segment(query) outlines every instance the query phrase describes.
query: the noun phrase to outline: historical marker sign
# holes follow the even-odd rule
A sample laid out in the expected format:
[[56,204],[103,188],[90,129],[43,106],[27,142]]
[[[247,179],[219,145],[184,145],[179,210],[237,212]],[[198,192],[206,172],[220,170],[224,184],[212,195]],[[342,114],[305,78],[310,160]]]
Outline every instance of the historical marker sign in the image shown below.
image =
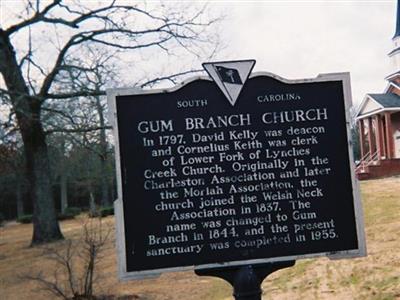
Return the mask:
[[242,85],[234,102],[227,98],[225,92],[208,78],[196,78],[170,90],[144,91],[129,89],[111,89],[108,94],[116,141],[116,149],[119,199],[116,203],[117,235],[120,277],[124,279],[145,277],[168,271],[199,267],[208,267],[288,260],[325,255],[331,257],[352,257],[365,255],[365,245],[358,188],[354,175],[349,137],[348,103],[350,99],[349,73],[319,75],[316,79],[287,80],[268,73],[254,73],[248,78],[219,62],[214,70],[226,72],[218,77],[230,85]]

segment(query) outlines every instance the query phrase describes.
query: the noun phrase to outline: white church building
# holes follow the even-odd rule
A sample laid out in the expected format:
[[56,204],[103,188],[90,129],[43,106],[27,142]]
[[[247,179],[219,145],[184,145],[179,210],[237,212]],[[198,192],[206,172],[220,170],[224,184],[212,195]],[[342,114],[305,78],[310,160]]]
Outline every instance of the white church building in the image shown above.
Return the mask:
[[361,180],[390,176],[400,174],[400,0],[398,0],[397,7],[396,29],[393,39],[393,49],[388,55],[392,61],[394,68],[394,72],[386,77],[387,82],[387,86],[383,93],[367,94],[358,108],[356,115],[359,130],[361,154],[361,160],[356,170],[357,177]]

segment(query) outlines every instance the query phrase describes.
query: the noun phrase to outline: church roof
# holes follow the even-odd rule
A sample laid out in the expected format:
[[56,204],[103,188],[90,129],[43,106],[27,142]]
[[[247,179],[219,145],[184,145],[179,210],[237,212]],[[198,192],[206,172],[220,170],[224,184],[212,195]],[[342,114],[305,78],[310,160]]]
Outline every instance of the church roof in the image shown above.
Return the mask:
[[[399,51],[400,49],[400,47],[398,47],[396,48],[389,53],[388,54],[389,57],[393,55]],[[400,35],[400,33],[395,33],[398,34],[394,37],[397,37],[397,35]]]
[[383,94],[367,94],[362,102],[359,107],[355,115],[356,119],[359,119],[378,114],[388,111],[395,112],[400,111],[400,98],[397,94],[391,93],[387,93]]
[[385,108],[396,108],[400,107],[400,96],[396,95],[398,94],[389,93],[387,94],[368,94],[368,96],[370,96],[372,98]]
[[398,77],[400,77],[400,70],[398,71],[397,71],[387,76],[385,79],[391,81]]

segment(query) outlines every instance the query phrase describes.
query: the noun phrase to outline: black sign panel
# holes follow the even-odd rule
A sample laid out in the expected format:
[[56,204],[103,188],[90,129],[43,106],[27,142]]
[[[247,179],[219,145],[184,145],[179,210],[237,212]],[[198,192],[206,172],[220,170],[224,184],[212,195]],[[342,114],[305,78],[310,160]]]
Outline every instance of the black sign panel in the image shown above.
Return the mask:
[[194,80],[172,91],[133,94],[128,90],[113,90],[110,97],[115,109],[118,148],[119,190],[124,214],[116,217],[120,219],[120,258],[122,277],[138,277],[166,270],[179,270],[186,267],[240,264],[335,254],[346,256],[363,255],[365,247],[358,213],[359,207],[350,160],[345,100],[347,73],[332,76],[320,77],[313,81],[290,82],[264,75],[253,76],[245,84],[235,105],[230,104],[214,82],[204,79]]

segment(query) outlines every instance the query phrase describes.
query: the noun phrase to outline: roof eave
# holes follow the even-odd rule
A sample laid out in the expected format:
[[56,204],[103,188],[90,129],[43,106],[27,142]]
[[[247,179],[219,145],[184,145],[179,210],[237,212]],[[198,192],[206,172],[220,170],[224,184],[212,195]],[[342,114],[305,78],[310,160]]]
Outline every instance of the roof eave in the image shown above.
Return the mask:
[[385,89],[384,92],[386,94],[388,93],[391,87],[393,87],[399,90],[400,92],[400,86],[396,83],[392,81],[388,81],[388,84]]
[[385,112],[396,112],[400,111],[400,108],[383,108],[379,109],[376,109],[378,110],[365,114],[366,115],[357,116],[356,119],[357,120],[363,119],[380,113]]
[[398,76],[400,76],[400,70],[397,71],[393,73],[388,75],[385,79],[386,80],[390,80]]
[[361,111],[365,106],[368,100],[370,99],[376,103],[383,108],[384,108],[380,103],[373,98],[370,94],[366,94],[363,100],[357,110],[356,115],[355,113],[356,119],[357,119]]

